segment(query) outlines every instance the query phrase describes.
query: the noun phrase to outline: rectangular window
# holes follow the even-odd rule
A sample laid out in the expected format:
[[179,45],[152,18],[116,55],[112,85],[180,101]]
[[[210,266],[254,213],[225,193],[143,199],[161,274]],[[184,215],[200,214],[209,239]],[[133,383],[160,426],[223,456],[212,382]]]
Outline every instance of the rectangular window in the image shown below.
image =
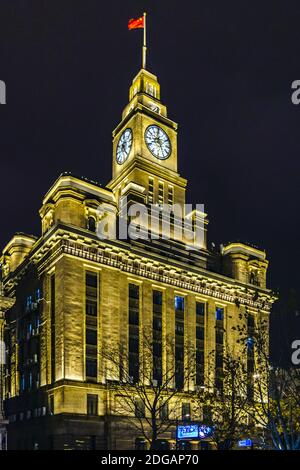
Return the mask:
[[218,351],[217,350],[216,357],[216,367],[222,369],[223,367],[223,353]]
[[162,305],[163,297],[162,292],[160,291],[154,290],[153,293],[153,305],[157,305],[161,306]]
[[215,362],[215,385],[217,389],[221,392],[223,391],[223,365],[224,343],[224,309],[220,307],[216,307],[216,317],[215,340],[216,347]]
[[139,312],[131,305],[130,304],[129,319],[129,323],[130,325],[134,325],[138,326],[139,324]]
[[251,336],[252,335],[254,334],[255,324],[254,315],[252,314],[248,314],[247,319],[247,326],[248,332]]
[[[97,289],[98,282],[97,281],[97,274],[93,272],[87,272],[86,275],[86,285],[89,287],[93,287],[91,288]],[[96,292],[94,295],[96,296]]]
[[175,326],[175,334],[179,336],[184,336],[184,322],[181,321],[181,317],[179,320],[180,321],[176,321]]
[[128,357],[129,365],[129,375],[134,383],[139,382],[139,286],[134,284],[129,284],[129,294],[128,315],[128,319],[129,341],[128,347],[129,359]]
[[204,377],[205,367],[205,356],[204,352],[205,344],[205,303],[196,301],[196,306],[196,386],[203,386],[205,381]]
[[185,402],[183,403],[182,404],[182,420],[190,420],[191,416],[190,403],[186,402]]
[[146,84],[146,93],[154,97],[156,97],[156,89],[154,85],[148,82]]
[[90,379],[97,378],[97,359],[93,359],[87,358],[86,361],[86,377]]
[[162,381],[162,315],[163,293],[160,291],[154,290],[153,293],[153,380],[157,381],[158,385],[161,385]]
[[223,345],[223,340],[224,332],[220,329],[216,329],[216,343],[222,345]]
[[201,302],[196,302],[196,317],[204,317],[205,315],[205,303]]
[[96,302],[93,300],[88,300],[87,298],[86,303],[86,314],[90,316],[97,316],[97,302]]
[[86,329],[86,343],[90,345],[94,345],[97,346],[97,330]]
[[25,391],[25,375],[23,374],[21,374],[20,379],[20,391],[23,392]]
[[94,272],[86,271],[86,316],[85,329],[86,345],[85,349],[86,363],[86,374],[87,380],[95,382],[97,381],[98,359],[97,349],[98,343],[97,337],[98,325],[98,309],[99,301],[98,297],[99,287],[99,283],[98,274]]
[[153,204],[154,200],[154,179],[151,177],[149,177],[148,195],[148,202],[149,204]]
[[182,389],[184,385],[184,323],[184,296],[175,296],[175,300],[174,304],[175,308],[175,387],[178,389]]
[[164,202],[164,183],[161,181],[159,181],[158,194],[158,202],[159,204],[163,204]]
[[51,415],[54,415],[54,395],[50,395],[49,400],[49,410]]
[[92,416],[97,416],[98,414],[98,395],[92,394],[87,394],[87,415]]
[[175,296],[175,309],[178,311],[184,311],[184,297],[179,296]]
[[255,322],[254,315],[250,312],[247,316],[247,331],[248,335],[247,342],[247,374],[248,378],[247,395],[249,400],[253,400],[254,396],[254,392],[253,375],[255,370],[254,353],[254,344],[255,326]]
[[196,340],[204,340],[204,326],[198,326],[197,324],[196,329]]
[[173,186],[169,186],[168,189],[168,203],[169,205],[173,205],[174,199],[174,190]]
[[55,350],[56,352],[55,343],[56,339],[55,330],[55,275],[53,274],[50,279],[50,306],[51,314],[50,312],[51,322],[51,380],[53,384],[55,381],[55,369],[56,365]]
[[169,418],[169,412],[168,403],[165,403],[161,406],[160,411],[160,418],[162,421],[170,419]]
[[224,310],[225,309],[218,307],[216,309],[216,320],[223,321],[224,317]]

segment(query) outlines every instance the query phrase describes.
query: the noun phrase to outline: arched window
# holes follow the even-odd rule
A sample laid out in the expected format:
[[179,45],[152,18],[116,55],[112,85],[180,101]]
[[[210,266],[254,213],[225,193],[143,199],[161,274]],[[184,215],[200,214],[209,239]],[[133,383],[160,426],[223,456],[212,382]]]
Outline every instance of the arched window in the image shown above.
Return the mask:
[[92,232],[96,232],[96,221],[94,217],[90,216],[88,219],[88,227],[86,228]]

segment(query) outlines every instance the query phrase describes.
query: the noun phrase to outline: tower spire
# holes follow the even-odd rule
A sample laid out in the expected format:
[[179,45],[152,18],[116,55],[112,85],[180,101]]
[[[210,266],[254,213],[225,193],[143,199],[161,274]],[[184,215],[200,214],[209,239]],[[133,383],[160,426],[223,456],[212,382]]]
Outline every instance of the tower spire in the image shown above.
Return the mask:
[[144,24],[143,33],[143,41],[142,58],[142,68],[145,69],[146,69],[146,62],[147,44],[146,27],[146,12],[144,12],[143,15],[143,26]]

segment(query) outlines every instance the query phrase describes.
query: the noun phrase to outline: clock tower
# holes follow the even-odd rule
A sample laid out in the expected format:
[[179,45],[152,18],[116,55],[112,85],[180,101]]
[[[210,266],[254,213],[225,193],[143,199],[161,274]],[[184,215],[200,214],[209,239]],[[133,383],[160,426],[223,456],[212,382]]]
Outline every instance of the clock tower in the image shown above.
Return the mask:
[[141,69],[133,80],[129,93],[129,102],[123,112],[121,121],[113,132],[113,177],[108,186],[114,192],[117,202],[129,186],[142,195],[145,202],[149,204],[177,204],[184,205],[185,199],[186,180],[179,175],[177,167],[177,123],[169,119],[167,115],[167,107],[161,102],[160,89],[157,77],[145,69]]

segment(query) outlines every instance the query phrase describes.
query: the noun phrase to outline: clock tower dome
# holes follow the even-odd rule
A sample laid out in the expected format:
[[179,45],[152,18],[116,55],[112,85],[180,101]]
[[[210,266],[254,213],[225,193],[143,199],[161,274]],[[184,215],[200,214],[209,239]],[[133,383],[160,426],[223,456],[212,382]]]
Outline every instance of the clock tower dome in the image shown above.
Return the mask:
[[122,114],[122,119],[113,132],[113,162],[112,169],[113,177],[108,186],[114,193],[117,200],[124,194],[124,190],[129,185],[142,194],[148,204],[185,204],[185,196],[186,180],[179,175],[177,167],[177,123],[169,119],[167,115],[167,107],[161,102],[160,89],[157,77],[145,69],[141,69],[133,80],[129,93],[129,101]]

